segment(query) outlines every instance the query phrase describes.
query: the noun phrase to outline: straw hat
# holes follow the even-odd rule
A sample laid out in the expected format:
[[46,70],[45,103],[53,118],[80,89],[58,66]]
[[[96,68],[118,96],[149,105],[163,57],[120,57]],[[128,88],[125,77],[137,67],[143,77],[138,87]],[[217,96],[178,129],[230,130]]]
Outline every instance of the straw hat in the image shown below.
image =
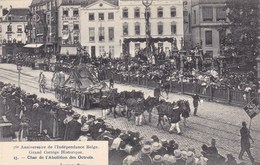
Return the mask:
[[175,159],[177,160],[182,159],[182,152],[179,150],[174,150]]
[[144,145],[141,150],[143,152],[141,153],[147,154],[151,153],[152,149],[151,151],[151,146],[149,145]]
[[160,163],[163,161],[161,156],[159,155],[155,155],[153,159],[153,162]]
[[157,151],[157,150],[161,149],[162,145],[161,143],[155,142],[152,144],[152,149],[153,151]]
[[75,113],[71,116],[76,119],[80,117],[80,114],[79,113]]

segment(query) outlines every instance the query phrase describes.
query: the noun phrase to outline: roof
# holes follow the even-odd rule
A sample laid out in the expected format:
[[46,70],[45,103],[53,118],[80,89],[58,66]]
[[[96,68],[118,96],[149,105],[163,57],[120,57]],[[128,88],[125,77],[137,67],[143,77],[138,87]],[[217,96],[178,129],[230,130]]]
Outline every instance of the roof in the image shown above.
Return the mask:
[[32,0],[30,7],[31,6],[32,6],[45,3],[48,2],[52,1],[50,0]]
[[82,1],[85,1],[83,0],[62,0],[61,5],[80,5]]
[[[11,22],[9,21],[16,22],[22,22],[26,21],[26,17],[30,12],[29,8],[11,8],[8,13],[4,16],[3,21],[6,21]],[[10,17],[12,17],[10,21],[8,18]]]
[[[101,0],[86,0],[84,1],[80,4],[84,7],[88,6],[96,2],[101,1],[103,1]],[[103,0],[104,1],[114,5],[117,6],[119,5],[119,0]]]

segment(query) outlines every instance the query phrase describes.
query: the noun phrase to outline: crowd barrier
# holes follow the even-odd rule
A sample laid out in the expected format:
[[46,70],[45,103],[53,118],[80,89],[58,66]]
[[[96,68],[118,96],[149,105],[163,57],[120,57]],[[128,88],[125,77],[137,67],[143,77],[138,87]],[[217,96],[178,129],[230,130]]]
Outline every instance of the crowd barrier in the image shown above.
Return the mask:
[[[196,93],[198,94],[203,98],[205,98],[210,101],[219,102],[237,106],[243,107],[248,103],[254,98],[256,103],[259,103],[260,99],[259,94],[255,92],[247,92],[240,90],[236,90],[226,87],[204,86],[198,83],[190,82],[184,82],[170,81],[170,92],[175,93],[180,93],[188,95],[191,95]],[[132,75],[129,75],[117,73],[112,74],[108,69],[106,76],[107,79],[113,78],[116,83],[125,84],[135,85],[143,87],[152,88],[152,89],[156,88],[158,83],[154,80],[143,77],[136,77]]]

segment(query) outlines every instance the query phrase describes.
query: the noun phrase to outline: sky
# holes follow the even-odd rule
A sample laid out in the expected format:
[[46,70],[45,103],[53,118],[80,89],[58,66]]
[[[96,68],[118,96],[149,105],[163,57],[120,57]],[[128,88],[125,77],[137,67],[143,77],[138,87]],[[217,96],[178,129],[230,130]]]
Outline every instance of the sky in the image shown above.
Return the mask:
[[3,6],[3,8],[8,8],[9,10],[10,6],[10,5],[14,8],[22,8],[29,7],[30,3],[31,5],[32,0],[0,0],[0,6]]

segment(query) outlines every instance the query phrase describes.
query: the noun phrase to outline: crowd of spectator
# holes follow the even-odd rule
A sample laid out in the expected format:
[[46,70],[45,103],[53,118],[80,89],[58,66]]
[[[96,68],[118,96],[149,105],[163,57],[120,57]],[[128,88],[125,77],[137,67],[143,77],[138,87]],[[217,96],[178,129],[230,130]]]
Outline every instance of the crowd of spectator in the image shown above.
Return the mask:
[[[157,135],[153,135],[149,138],[143,138],[139,132],[127,131],[116,129],[101,119],[91,115],[85,116],[73,111],[70,106],[65,108],[55,102],[47,99],[37,98],[37,95],[26,94],[25,92],[11,84],[5,84],[1,82],[0,84],[1,94],[1,103],[3,108],[4,106],[4,113],[1,114],[6,122],[11,122],[13,126],[14,139],[20,141],[51,140],[56,135],[62,138],[59,140],[78,141],[101,141],[99,140],[108,141],[109,147],[109,164],[112,165],[171,165],[236,165],[238,164],[232,154],[227,154],[226,157],[219,154],[217,147],[216,140],[212,139],[210,145],[203,144],[200,150],[196,150],[192,145],[185,149],[181,146],[173,139],[160,139]],[[43,135],[37,139],[30,134],[30,131],[34,128],[43,129],[42,133]],[[44,125],[39,125],[39,121],[43,121]],[[51,123],[49,128],[46,123]]]

